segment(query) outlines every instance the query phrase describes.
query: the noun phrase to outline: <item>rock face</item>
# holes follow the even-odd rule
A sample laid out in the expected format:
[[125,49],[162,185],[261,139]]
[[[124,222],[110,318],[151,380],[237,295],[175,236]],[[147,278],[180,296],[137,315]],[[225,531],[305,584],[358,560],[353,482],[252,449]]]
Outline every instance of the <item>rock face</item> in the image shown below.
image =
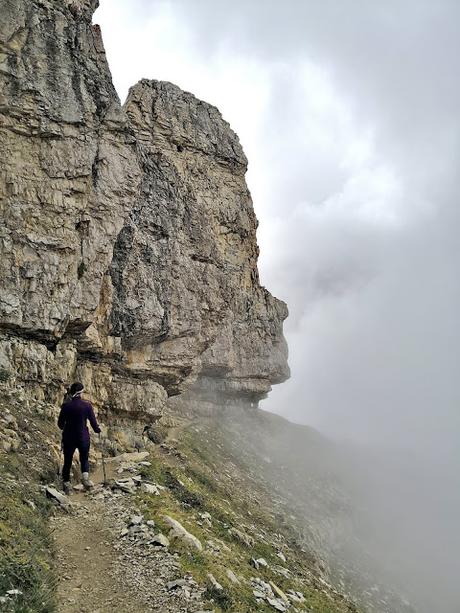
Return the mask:
[[99,304],[103,278],[110,264],[114,244],[138,190],[139,172],[132,138],[112,84],[99,30],[90,21],[95,2],[27,2],[23,0],[5,0],[0,14],[1,46],[1,128],[0,153],[2,161],[1,202],[2,226],[0,272],[1,285],[0,308],[1,326],[4,330],[15,331],[25,338],[34,338],[51,345],[63,338],[75,337],[91,324]]
[[57,399],[71,378],[81,377],[100,410],[113,417],[145,419],[161,410],[168,398],[189,390],[197,399],[212,394],[213,401],[254,403],[288,376],[287,350],[281,329],[288,309],[260,286],[257,269],[256,219],[244,177],[247,163],[238,139],[216,109],[169,83],[143,80],[132,88],[123,109],[113,87],[98,26],[90,25],[97,0],[5,0],[0,15],[0,92],[2,177],[0,188],[3,225],[0,231],[0,370],[14,385],[26,380],[30,394]]

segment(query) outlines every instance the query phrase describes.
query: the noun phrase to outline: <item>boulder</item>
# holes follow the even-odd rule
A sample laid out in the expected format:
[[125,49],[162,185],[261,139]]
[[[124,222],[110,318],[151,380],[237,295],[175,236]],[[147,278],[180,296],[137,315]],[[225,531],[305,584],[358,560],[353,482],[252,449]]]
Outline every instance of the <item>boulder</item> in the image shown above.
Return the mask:
[[156,496],[160,495],[160,491],[156,485],[144,482],[143,482],[140,487],[141,491],[147,493],[147,494],[156,495]]
[[161,533],[159,533],[153,537],[151,543],[156,544],[166,548],[169,547],[170,543],[169,539],[164,535]]
[[203,547],[199,539],[192,534],[184,528],[180,522],[166,515],[163,520],[171,527],[169,534],[169,538],[172,540],[177,539],[189,546],[198,550],[198,551],[202,551]]
[[226,569],[226,575],[229,580],[234,584],[240,584],[240,581],[235,574],[231,569]]
[[244,545],[249,548],[254,546],[255,542],[254,538],[241,530],[234,528],[230,528],[228,531],[230,535],[234,537],[238,541]]
[[137,526],[142,524],[143,522],[143,516],[141,515],[133,515],[130,519],[129,524],[130,528],[132,526]]
[[64,508],[69,508],[70,502],[67,496],[51,486],[47,486],[45,489],[46,496]]
[[287,611],[289,605],[285,603],[282,599],[278,598],[267,598],[267,601],[272,607],[278,611],[283,612]]
[[223,591],[223,587],[215,578],[212,573],[207,573],[207,577],[212,588],[218,591]]
[[287,596],[274,582],[270,581],[269,582],[270,586],[271,586],[274,593],[280,598],[289,604],[289,600]]

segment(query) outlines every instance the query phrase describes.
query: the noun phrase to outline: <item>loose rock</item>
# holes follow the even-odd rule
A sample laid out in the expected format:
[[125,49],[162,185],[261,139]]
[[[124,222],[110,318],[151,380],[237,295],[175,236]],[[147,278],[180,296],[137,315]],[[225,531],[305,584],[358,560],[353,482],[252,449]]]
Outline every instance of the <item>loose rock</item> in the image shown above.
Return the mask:
[[164,518],[165,521],[171,528],[169,535],[169,539],[178,539],[187,544],[195,548],[199,551],[202,551],[203,547],[199,539],[185,529],[180,522],[166,515]]

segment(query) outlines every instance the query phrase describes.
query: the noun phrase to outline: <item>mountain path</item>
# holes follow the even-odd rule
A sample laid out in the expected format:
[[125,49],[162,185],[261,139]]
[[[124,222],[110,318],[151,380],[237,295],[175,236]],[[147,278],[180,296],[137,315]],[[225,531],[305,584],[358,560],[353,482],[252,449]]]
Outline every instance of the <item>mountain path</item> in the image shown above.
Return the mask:
[[[71,495],[72,513],[58,516],[54,519],[54,531],[58,565],[60,572],[58,588],[58,613],[104,613],[108,611],[117,611],[129,613],[149,611],[146,604],[139,599],[139,594],[129,585],[120,582],[115,576],[118,553],[114,547],[114,534],[112,518],[105,501],[84,493],[75,492]],[[102,467],[98,466],[97,470],[92,476],[96,486],[102,483]]]
[[[95,486],[91,492],[75,492],[70,495],[71,509],[69,513],[58,511],[52,522],[59,576],[57,613],[144,613],[155,611],[166,613],[192,613],[206,609],[201,600],[202,593],[191,577],[186,577],[188,583],[186,588],[168,589],[168,582],[183,578],[178,562],[174,555],[162,547],[149,545],[144,539],[123,535],[131,517],[139,512],[131,495],[114,491],[104,485],[102,465],[98,464],[91,476]],[[124,478],[132,474],[118,474],[117,457],[106,462],[107,480]]]

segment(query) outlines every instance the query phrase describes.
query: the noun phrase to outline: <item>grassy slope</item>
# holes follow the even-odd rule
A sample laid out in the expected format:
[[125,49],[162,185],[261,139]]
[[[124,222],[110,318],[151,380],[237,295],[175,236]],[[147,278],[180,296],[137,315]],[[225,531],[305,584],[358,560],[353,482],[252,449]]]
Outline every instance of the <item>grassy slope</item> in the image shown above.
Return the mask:
[[[211,589],[207,592],[212,604],[218,611],[248,612],[253,611],[275,611],[267,603],[256,603],[250,577],[259,577],[266,581],[272,581],[285,592],[291,589],[302,592],[306,603],[296,605],[298,611],[312,611],[316,613],[357,611],[353,604],[323,581],[320,570],[321,563],[298,542],[296,533],[289,524],[289,520],[273,503],[273,493],[256,474],[250,474],[244,452],[256,432],[249,432],[246,446],[241,440],[245,424],[233,431],[226,420],[199,418],[182,432],[169,450],[157,450],[152,466],[144,469],[147,476],[168,488],[160,497],[143,495],[142,502],[144,514],[162,526],[162,516],[167,513],[177,519],[204,543],[211,541],[224,544],[217,553],[206,547],[203,552],[192,552],[176,545],[184,571],[191,572],[198,581],[207,583],[207,574],[211,572],[224,589],[221,593]],[[233,527],[254,539],[254,546],[247,546],[231,533]],[[250,563],[251,559],[261,557],[268,561],[268,568],[255,569]],[[242,581],[237,585],[231,582],[225,572],[231,569]],[[207,511],[211,516],[211,525],[207,525],[199,516]],[[232,448],[235,436],[239,436],[240,444],[237,451]],[[285,563],[276,555],[281,551],[287,559]],[[284,568],[288,570],[288,578],[282,574]]]
[[2,387],[0,391],[0,439],[5,430],[5,423],[1,420],[9,413],[15,417],[20,440],[18,451],[0,454],[0,598],[10,589],[20,590],[21,594],[0,605],[0,610],[17,613],[51,613],[55,606],[55,573],[53,567],[52,540],[48,525],[48,516],[50,508],[38,484],[46,482],[56,471],[56,462],[47,442],[52,436],[56,437],[52,420],[43,411],[44,406],[37,405],[30,410],[25,407],[19,393],[8,392]]

